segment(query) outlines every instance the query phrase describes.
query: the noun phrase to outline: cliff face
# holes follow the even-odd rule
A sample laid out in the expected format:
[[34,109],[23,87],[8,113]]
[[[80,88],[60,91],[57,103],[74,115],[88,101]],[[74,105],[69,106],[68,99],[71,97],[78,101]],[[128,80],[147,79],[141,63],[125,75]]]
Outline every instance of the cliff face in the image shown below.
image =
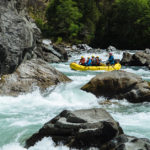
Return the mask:
[[0,74],[6,74],[14,72],[14,71],[19,65],[23,60],[32,58],[35,50],[38,48],[37,43],[37,42],[40,37],[40,31],[37,27],[28,16],[26,10],[26,8],[27,0],[0,0]]

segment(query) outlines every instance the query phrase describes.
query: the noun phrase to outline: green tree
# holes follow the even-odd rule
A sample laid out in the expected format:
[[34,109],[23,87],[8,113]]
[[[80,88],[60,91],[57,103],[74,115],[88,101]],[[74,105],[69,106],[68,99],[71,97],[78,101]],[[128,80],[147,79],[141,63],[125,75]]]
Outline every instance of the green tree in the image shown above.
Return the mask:
[[57,37],[61,37],[65,40],[69,41],[73,41],[77,38],[79,33],[81,30],[82,25],[79,21],[79,20],[82,16],[82,15],[79,11],[78,6],[77,8],[77,3],[71,0],[52,0],[49,5],[48,9],[47,10],[46,16],[48,21],[48,24],[50,28],[50,35],[57,39]]
[[101,15],[97,5],[97,0],[87,0],[89,1],[81,0],[76,0],[78,5],[78,7],[83,16],[80,21],[81,21],[82,25],[83,23],[81,34],[80,32],[80,37],[82,40],[84,42],[88,44],[93,40],[95,36],[96,26],[99,20],[100,15]]
[[94,42],[98,45],[98,40],[97,42],[98,37],[101,37],[99,42],[104,46],[107,46],[111,44],[118,47],[132,49],[143,48],[147,47],[150,39],[150,32],[149,28],[150,18],[150,9],[149,0],[117,0],[112,3],[112,4],[110,9],[105,9],[102,14],[103,14],[101,19],[99,20],[99,24],[97,28],[102,28],[98,30],[97,31],[96,38]]

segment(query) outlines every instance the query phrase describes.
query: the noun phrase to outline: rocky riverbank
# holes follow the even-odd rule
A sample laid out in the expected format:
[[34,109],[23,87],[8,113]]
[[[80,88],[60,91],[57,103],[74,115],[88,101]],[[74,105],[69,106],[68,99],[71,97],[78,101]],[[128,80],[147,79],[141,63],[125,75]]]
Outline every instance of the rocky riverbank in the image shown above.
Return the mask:
[[6,75],[3,75],[1,80],[0,81],[0,95],[14,96],[18,96],[21,94],[23,94],[31,92],[35,89],[33,88],[39,87],[43,92],[47,88],[51,86],[54,86],[62,82],[72,81],[69,78],[62,73],[58,71],[54,68],[52,67],[44,61],[40,59],[31,59],[33,60],[29,60],[21,64],[14,73]]
[[40,89],[47,88],[50,86],[55,85],[61,82],[70,80],[64,75],[56,70],[47,63],[54,62],[67,61],[68,57],[66,51],[62,48],[56,45],[46,47],[46,45],[42,44],[41,32],[38,28],[34,22],[28,15],[26,9],[27,1],[10,0],[0,0],[1,5],[0,6],[0,35],[1,33],[0,40],[0,75],[2,76],[0,82],[0,88],[1,86],[0,93],[2,95],[6,95],[17,96],[23,93],[31,92],[34,86],[40,87]]
[[[0,0],[1,5],[0,6],[0,35],[1,33],[0,40],[0,74],[9,74],[14,72],[21,63],[27,60],[29,60],[33,58],[40,58],[48,62],[55,62],[66,61],[68,60],[67,53],[63,49],[56,45],[53,46],[53,50],[48,49],[47,50],[45,46],[42,46],[41,32],[37,27],[33,20],[28,16],[26,9],[26,5],[27,1],[10,0]],[[55,50],[55,54],[53,53]]]

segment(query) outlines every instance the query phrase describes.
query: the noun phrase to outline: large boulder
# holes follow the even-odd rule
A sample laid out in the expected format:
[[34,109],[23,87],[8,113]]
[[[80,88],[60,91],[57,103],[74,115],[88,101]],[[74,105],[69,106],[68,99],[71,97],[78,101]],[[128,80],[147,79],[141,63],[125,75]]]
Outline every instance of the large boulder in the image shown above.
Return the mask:
[[100,147],[105,143],[111,140],[124,132],[122,130],[121,128],[117,122],[110,116],[110,114],[103,109],[99,108],[95,108],[93,109],[88,109],[82,110],[70,111],[66,110],[62,112],[57,116],[48,122],[40,129],[38,133],[36,133],[29,138],[26,142],[26,147],[28,147],[33,146],[33,145],[44,137],[48,137],[51,136],[54,141],[54,142],[59,143],[61,142],[66,145],[70,147],[73,147],[81,149],[86,149],[90,147]]
[[102,146],[104,147],[100,149],[102,150],[150,150],[150,140],[145,138],[137,138],[135,137],[122,134],[123,135],[120,135],[109,142],[104,146]]
[[42,49],[40,49],[36,51],[35,52],[35,53],[37,57],[42,59],[46,61],[46,62],[53,63],[63,62],[68,61],[68,56],[67,52],[62,46],[58,45],[52,43],[51,40],[45,39],[43,39],[42,42]]
[[133,60],[132,56],[133,55],[127,52],[124,52],[123,55],[123,59],[122,57],[121,64],[124,65],[132,65],[132,60],[133,62],[132,58]]
[[0,95],[7,95],[14,96],[18,96],[19,94],[26,93],[30,92],[34,90],[34,87],[38,87],[42,90],[44,90],[49,87],[52,86],[56,85],[62,82],[71,81],[68,77],[58,71],[49,65],[49,64],[42,60],[38,59],[33,59],[31,60],[21,64],[13,74],[5,75],[3,75],[0,81]]
[[144,50],[146,51],[139,51],[132,55],[131,54],[126,52],[124,54],[123,52],[123,57],[121,61],[122,66],[123,65],[134,66],[149,66],[150,64],[150,52],[149,52],[150,50],[148,49]]
[[148,83],[149,82],[143,81],[141,77],[135,74],[123,71],[113,71],[111,72],[107,72],[96,75],[95,77],[90,80],[90,82],[83,86],[81,89],[85,91],[90,92],[94,94],[99,97],[100,96],[104,96],[108,98],[124,99],[124,98],[131,102],[135,103],[147,101],[149,102],[150,100],[150,87]]
[[0,0],[0,67],[0,74],[6,74],[11,73],[16,70],[16,69],[26,57],[26,55],[28,55],[28,59],[31,59],[33,55],[33,51],[39,46],[37,46],[37,42],[39,39],[40,31],[37,27],[30,19],[27,15],[25,8],[27,0]]

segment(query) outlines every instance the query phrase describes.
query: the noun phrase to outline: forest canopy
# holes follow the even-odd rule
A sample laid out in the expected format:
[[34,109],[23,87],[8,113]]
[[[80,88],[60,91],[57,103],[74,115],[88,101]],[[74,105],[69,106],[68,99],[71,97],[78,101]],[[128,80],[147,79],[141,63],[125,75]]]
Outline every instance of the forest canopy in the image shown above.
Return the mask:
[[89,1],[81,0],[50,0],[48,7],[45,14],[46,21],[43,22],[41,21],[37,23],[43,32],[43,35],[52,39],[57,42],[58,40],[76,44],[77,43],[84,43],[92,45],[94,47],[99,47],[104,48],[110,45],[113,45],[119,48],[138,49],[142,49],[150,46],[149,42],[150,40],[150,0],[87,0]]

